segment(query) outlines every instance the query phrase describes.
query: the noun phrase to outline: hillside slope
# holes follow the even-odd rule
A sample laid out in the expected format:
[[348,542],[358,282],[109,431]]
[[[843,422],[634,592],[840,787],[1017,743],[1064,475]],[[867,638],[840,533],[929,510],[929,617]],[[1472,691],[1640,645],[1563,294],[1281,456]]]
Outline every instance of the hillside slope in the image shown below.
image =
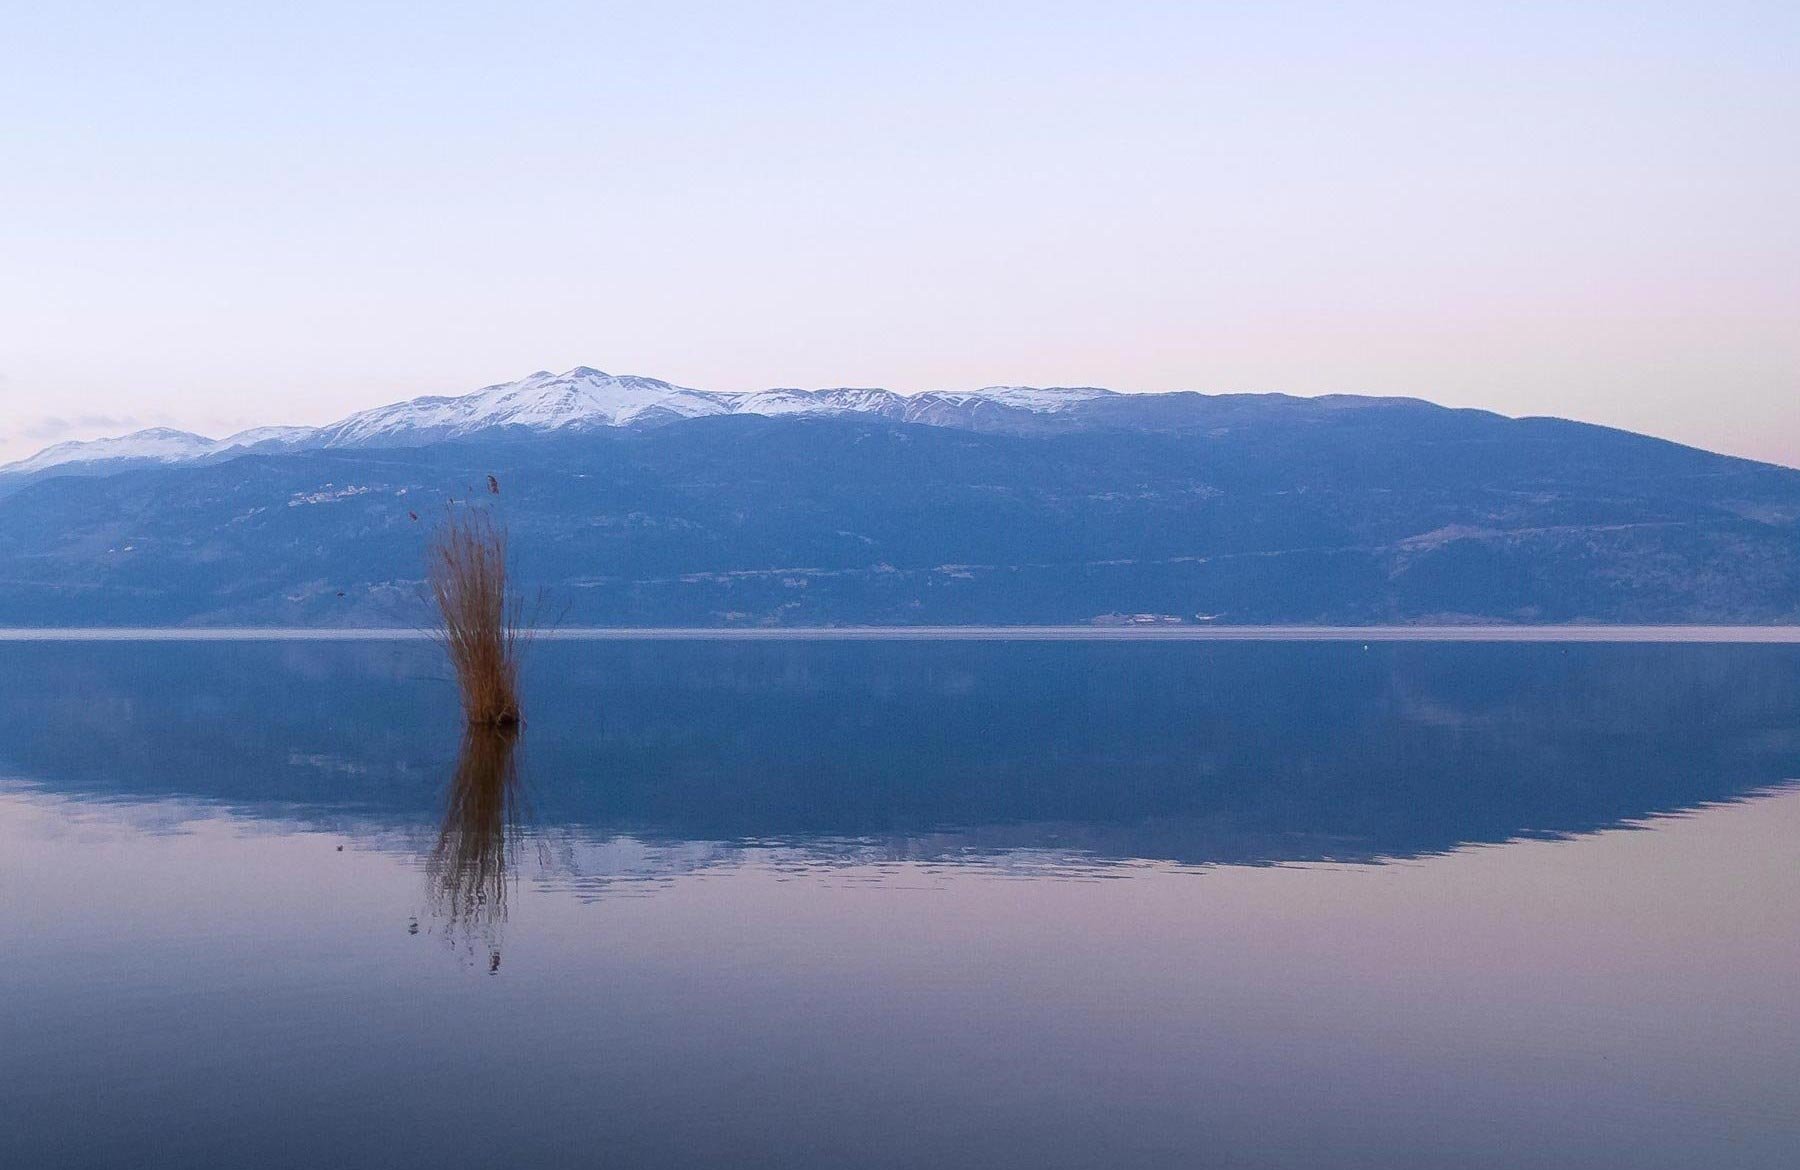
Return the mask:
[[464,498],[495,473],[503,491],[493,502],[511,523],[520,579],[568,624],[736,625],[1082,623],[1130,613],[1219,622],[1788,622],[1800,620],[1800,473],[1583,424],[1451,410],[1403,400],[1202,399],[1203,408],[1159,398],[1105,408],[1173,414],[1171,422],[989,431],[905,423],[878,414],[697,417],[666,426],[494,434],[392,449],[315,448],[85,476],[36,477],[0,504],[0,624],[414,624],[425,618],[418,585],[426,530],[450,497]]

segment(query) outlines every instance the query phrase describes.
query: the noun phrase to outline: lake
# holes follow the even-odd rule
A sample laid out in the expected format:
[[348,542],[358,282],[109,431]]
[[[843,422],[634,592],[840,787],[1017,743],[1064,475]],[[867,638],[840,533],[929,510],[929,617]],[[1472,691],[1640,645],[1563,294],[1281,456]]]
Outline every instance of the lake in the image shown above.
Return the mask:
[[1794,1167],[1800,1156],[1800,645],[1093,640],[547,640],[529,650],[526,727],[517,740],[467,739],[437,649],[419,640],[313,641],[0,641],[0,1166],[685,1167]]

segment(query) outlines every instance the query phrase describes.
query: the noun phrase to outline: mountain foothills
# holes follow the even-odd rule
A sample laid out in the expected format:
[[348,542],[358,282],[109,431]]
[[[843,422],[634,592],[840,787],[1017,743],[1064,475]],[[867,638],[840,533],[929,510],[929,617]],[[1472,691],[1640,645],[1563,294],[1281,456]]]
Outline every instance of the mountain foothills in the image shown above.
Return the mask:
[[410,625],[423,623],[422,553],[432,523],[473,497],[510,525],[518,580],[543,595],[544,612],[568,624],[723,626],[898,624],[1553,622],[1800,622],[1800,473],[1577,422],[1446,409],[1417,399],[1118,393],[1098,389],[1006,387],[902,396],[874,388],[714,393],[584,368],[366,411],[321,428],[267,428],[217,440],[167,429],[56,447],[0,469],[0,625]]

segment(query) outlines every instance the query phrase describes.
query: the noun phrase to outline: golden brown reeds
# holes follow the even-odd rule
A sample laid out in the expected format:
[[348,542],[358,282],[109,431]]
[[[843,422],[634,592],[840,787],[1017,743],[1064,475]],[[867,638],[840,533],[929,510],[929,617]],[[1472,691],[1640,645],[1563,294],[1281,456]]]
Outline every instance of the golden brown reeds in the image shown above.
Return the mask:
[[454,669],[469,724],[497,728],[516,726],[522,720],[517,690],[521,612],[517,599],[509,594],[507,563],[507,533],[484,508],[452,508],[435,534],[428,552],[428,584],[439,611],[441,636]]

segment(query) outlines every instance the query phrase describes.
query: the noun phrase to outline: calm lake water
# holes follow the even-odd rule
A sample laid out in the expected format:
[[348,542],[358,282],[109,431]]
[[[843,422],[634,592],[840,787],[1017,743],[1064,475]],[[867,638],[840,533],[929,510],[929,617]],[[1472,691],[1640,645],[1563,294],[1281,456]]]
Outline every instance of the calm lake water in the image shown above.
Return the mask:
[[545,642],[530,651],[527,728],[516,743],[464,739],[449,686],[427,643],[0,643],[0,1165],[178,1167],[726,1166],[741,1167],[1794,1167],[1800,1153],[1800,646],[1032,642]]

